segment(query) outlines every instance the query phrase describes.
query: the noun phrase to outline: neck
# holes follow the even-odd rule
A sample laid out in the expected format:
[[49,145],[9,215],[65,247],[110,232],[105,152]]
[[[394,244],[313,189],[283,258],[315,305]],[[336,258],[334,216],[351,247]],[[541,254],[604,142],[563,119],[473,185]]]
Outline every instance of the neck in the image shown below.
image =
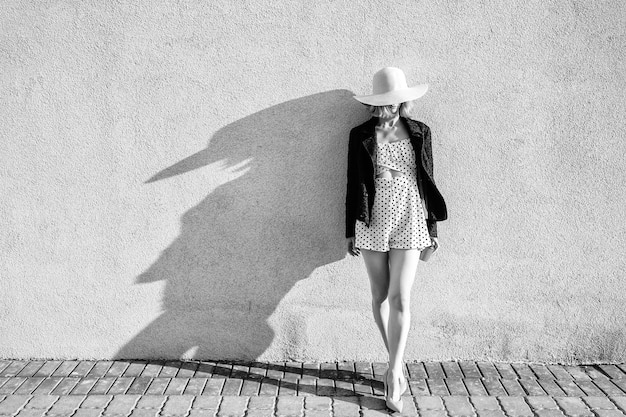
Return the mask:
[[379,117],[377,125],[382,128],[384,129],[388,129],[394,127],[397,123],[399,119],[399,114],[397,114],[393,117],[388,119],[384,119]]

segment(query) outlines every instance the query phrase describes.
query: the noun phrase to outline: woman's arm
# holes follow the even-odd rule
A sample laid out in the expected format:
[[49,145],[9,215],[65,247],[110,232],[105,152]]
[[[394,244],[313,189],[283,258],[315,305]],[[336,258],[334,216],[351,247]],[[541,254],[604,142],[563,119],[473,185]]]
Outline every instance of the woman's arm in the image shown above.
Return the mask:
[[350,238],[355,236],[355,226],[357,214],[358,190],[359,190],[358,177],[357,160],[358,150],[356,137],[351,130],[349,138],[347,172],[347,179],[346,200],[345,204],[346,210],[345,216],[346,224],[345,237]]
[[[427,157],[427,162],[430,164],[426,168],[431,178],[434,178],[433,173],[433,163],[432,146],[430,128],[424,124],[423,127],[423,131],[424,149],[426,153]],[[437,223],[429,214],[427,221],[428,230],[431,237],[437,237]]]

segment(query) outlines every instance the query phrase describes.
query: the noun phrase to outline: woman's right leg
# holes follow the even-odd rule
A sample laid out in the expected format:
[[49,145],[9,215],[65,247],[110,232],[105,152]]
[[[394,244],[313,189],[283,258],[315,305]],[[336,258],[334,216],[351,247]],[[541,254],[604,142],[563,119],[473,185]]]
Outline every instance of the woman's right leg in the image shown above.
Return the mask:
[[368,274],[370,282],[372,297],[372,308],[375,321],[381,333],[386,348],[389,353],[388,331],[387,326],[389,319],[389,304],[387,298],[389,287],[389,263],[388,252],[383,252],[361,249]]

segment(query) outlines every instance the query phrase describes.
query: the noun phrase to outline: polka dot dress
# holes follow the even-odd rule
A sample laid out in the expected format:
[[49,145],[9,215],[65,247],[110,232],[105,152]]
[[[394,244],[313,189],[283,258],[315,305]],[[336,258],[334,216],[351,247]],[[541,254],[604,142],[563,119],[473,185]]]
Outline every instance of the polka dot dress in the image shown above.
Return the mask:
[[377,154],[377,174],[389,169],[403,172],[405,175],[398,175],[392,178],[375,178],[376,192],[373,205],[371,222],[369,227],[362,221],[357,220],[355,230],[355,246],[362,249],[386,252],[391,248],[396,249],[416,249],[421,250],[432,244],[428,229],[417,182],[416,171],[415,154],[409,138],[393,142],[378,144]]

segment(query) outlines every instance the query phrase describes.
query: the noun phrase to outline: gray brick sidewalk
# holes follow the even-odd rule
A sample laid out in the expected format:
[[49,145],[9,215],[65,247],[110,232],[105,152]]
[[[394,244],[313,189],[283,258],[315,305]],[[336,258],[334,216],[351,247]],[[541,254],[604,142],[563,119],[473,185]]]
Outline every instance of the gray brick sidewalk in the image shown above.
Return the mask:
[[[331,416],[374,416],[392,414],[386,409],[382,393],[382,375],[386,368],[385,363],[351,362],[327,363],[213,361],[44,361],[0,360],[0,416],[251,416],[301,416],[308,417]],[[547,417],[571,416],[626,417],[626,364],[588,365],[569,366],[565,365],[460,361],[456,362],[417,362],[404,364],[410,389],[404,396],[404,415],[432,417],[460,417],[464,416],[491,417],[506,416],[513,417],[536,416]]]

